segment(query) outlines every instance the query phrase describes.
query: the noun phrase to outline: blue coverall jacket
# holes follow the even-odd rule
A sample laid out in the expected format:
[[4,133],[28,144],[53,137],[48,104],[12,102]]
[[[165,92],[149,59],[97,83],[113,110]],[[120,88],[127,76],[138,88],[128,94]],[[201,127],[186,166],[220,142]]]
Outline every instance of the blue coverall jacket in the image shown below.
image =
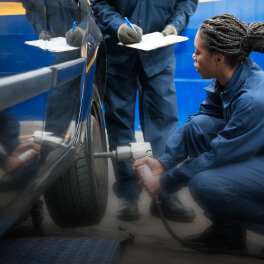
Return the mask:
[[165,69],[174,53],[174,45],[171,46],[151,51],[144,51],[123,47],[117,46],[118,41],[117,32],[119,27],[125,22],[123,17],[127,17],[131,23],[135,24],[142,28],[144,34],[155,32],[160,32],[168,25],[173,25],[176,29],[179,35],[184,31],[187,26],[189,21],[189,17],[193,15],[197,7],[198,0],[153,0],[149,1],[129,0],[91,0],[94,4],[95,15],[97,16],[99,25],[105,37],[108,55],[108,59],[110,59],[111,69],[115,74],[126,75],[127,73],[127,67],[124,67],[125,71],[124,72],[120,66],[126,64],[131,65],[131,71],[133,65],[134,65],[138,54],[144,69],[144,70],[149,78]]
[[[42,30],[46,30],[55,37],[59,37],[60,36],[65,37],[65,33],[72,28],[74,21],[76,21],[78,27],[85,28],[86,22],[86,17],[88,13],[87,4],[83,3],[87,0],[77,0],[79,1],[71,0],[49,0],[43,1],[31,0],[22,0],[22,5],[26,10],[26,14],[27,18],[34,28],[35,32],[39,35]],[[44,3],[45,1],[46,7],[46,19],[44,13]],[[46,20],[46,25],[44,24]]]
[[[168,141],[165,153],[158,160],[164,164],[168,171],[161,176],[161,185],[167,192],[172,191],[188,184],[195,200],[204,208],[207,214],[216,217],[222,217],[234,221],[242,222],[247,227],[264,234],[264,71],[248,57],[236,71],[222,93],[219,83],[214,79],[206,89],[207,93],[205,101],[201,104],[199,112],[191,117],[185,125],[175,131]],[[180,166],[175,166],[182,162]]]

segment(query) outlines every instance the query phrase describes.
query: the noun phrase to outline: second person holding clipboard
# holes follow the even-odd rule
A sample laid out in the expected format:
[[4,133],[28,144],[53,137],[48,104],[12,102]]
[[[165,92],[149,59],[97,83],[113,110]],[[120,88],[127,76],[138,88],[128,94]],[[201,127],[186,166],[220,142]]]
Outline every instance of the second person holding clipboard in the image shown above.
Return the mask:
[[[134,128],[136,99],[138,94],[139,98],[140,118],[141,127],[143,132],[144,140],[151,143],[154,157],[159,158],[164,152],[167,139],[177,127],[178,120],[176,94],[174,82],[175,60],[174,45],[150,51],[145,51],[133,49],[123,46],[117,45],[118,42],[129,44],[140,42],[143,33],[161,32],[165,35],[181,34],[187,26],[190,18],[194,13],[198,4],[198,0],[184,0],[158,1],[148,0],[144,1],[136,0],[132,1],[116,0],[93,0],[92,3],[98,23],[104,35],[107,51],[108,68],[106,90],[104,102],[106,124],[111,151],[118,146],[126,145],[136,141]],[[131,162],[113,163],[116,179],[113,188],[114,192],[120,200],[117,216],[122,220],[135,220],[139,218],[138,201],[141,190],[137,184],[138,178],[133,170]],[[195,216],[193,209],[183,206],[179,200],[176,192],[170,194],[163,192],[160,196],[162,208],[166,217],[171,220],[187,222],[193,220]],[[150,203],[150,211],[152,215],[157,216],[158,212],[154,202]]]

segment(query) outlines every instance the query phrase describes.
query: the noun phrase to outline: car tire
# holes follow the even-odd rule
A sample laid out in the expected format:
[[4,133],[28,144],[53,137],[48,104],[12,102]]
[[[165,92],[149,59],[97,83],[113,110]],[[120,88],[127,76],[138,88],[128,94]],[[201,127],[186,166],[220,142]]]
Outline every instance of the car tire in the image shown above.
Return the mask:
[[85,133],[82,146],[81,152],[75,163],[62,175],[58,179],[48,190],[44,195],[46,204],[51,217],[58,226],[65,227],[78,227],[98,224],[105,214],[107,204],[108,190],[108,164],[107,159],[93,159],[93,152],[104,152],[107,150],[104,124],[100,100],[96,87],[94,85]]

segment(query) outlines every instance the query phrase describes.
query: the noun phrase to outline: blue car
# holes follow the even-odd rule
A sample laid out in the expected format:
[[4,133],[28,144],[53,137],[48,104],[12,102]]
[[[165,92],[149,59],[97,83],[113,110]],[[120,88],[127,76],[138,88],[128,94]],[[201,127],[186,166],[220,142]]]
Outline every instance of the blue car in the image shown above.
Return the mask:
[[93,152],[107,151],[104,122],[102,112],[102,103],[104,95],[106,72],[106,57],[105,46],[100,30],[96,24],[88,1],[60,0],[56,1],[46,0],[33,0],[13,1],[0,1],[0,195],[0,236],[13,226],[31,217],[35,226],[41,225],[41,214],[40,197],[44,196],[48,210],[55,223],[62,227],[78,227],[97,224],[101,221],[105,213],[107,202],[108,176],[107,159],[93,159]]

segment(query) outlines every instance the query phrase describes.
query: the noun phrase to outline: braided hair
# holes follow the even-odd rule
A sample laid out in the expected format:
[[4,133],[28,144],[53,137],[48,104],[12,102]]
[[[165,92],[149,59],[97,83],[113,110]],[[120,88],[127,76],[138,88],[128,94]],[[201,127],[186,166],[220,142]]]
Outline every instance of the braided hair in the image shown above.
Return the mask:
[[264,53],[264,23],[260,22],[252,22],[247,25],[241,20],[232,15],[228,14],[222,14],[210,18],[206,20],[200,25],[199,30],[201,38],[206,40],[204,43],[204,45],[208,50],[211,54],[216,53],[220,53],[224,55],[228,63],[233,67],[244,62],[245,58],[249,56],[252,51]]

